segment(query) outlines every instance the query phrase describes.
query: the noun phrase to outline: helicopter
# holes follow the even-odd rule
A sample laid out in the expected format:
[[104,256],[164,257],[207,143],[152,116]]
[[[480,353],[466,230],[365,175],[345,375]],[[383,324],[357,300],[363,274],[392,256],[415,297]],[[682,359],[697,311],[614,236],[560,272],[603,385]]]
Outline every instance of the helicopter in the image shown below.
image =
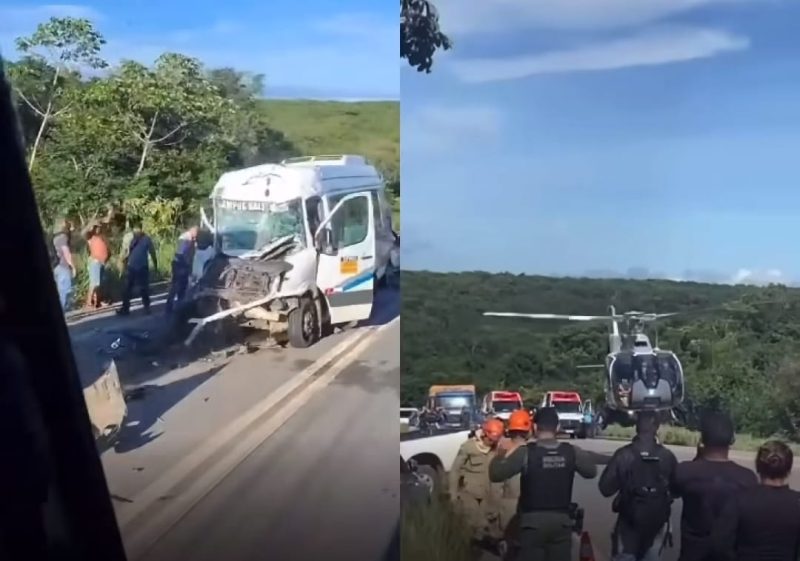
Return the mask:
[[[679,314],[674,312],[657,314],[634,311],[619,314],[612,304],[607,315],[572,315],[484,312],[484,316],[587,322],[609,322],[608,353],[604,364],[581,365],[577,368],[601,368],[605,370],[605,408],[599,412],[598,424],[604,428],[613,423],[629,426],[635,423],[635,414],[640,411],[655,411],[661,416],[662,421],[682,424],[682,412],[681,407],[684,397],[684,375],[681,363],[675,352],[658,348],[657,328],[655,346],[645,332],[646,325]],[[625,327],[621,331],[620,324]]]

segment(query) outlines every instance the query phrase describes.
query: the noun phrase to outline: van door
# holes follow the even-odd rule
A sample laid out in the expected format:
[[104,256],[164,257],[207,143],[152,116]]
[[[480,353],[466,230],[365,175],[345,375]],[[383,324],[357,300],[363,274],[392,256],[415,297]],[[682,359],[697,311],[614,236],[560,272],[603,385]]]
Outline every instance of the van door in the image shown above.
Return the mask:
[[374,190],[371,194],[371,200],[373,207],[373,216],[376,228],[376,274],[378,278],[382,278],[386,272],[386,268],[390,261],[391,257],[391,252],[395,243],[394,235],[391,229],[391,224],[390,215],[385,212],[387,203],[382,191]]
[[317,285],[327,297],[332,325],[368,319],[372,312],[376,251],[375,225],[371,196],[369,191],[347,195],[341,198],[315,232],[315,245],[319,255],[317,273]]

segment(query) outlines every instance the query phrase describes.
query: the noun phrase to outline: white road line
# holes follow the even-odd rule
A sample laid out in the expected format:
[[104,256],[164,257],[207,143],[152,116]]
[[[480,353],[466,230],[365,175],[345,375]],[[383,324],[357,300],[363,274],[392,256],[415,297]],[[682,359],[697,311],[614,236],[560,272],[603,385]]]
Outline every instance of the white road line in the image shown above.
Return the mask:
[[319,359],[286,382],[261,401],[203,442],[203,444],[181,460],[133,498],[134,502],[129,504],[118,515],[118,523],[121,529],[162,497],[178,483],[211,457],[227,443],[234,439],[251,424],[287,397],[310,377],[336,359],[359,341],[371,333],[366,328],[347,337]]
[[[134,561],[143,555],[228,475],[284,424],[295,413],[317,393],[329,384],[369,346],[378,333],[398,322],[399,317],[377,328],[365,328],[363,333],[353,338],[354,342],[328,370],[301,392],[280,408],[289,412],[272,416],[236,445],[234,449],[208,468],[179,495],[163,502],[163,506],[129,534],[123,530],[128,557]],[[296,377],[252,410],[258,410],[258,416],[249,412],[245,416],[252,420],[274,408],[278,400],[272,397],[278,393],[289,395],[294,388],[332,361],[321,359],[309,374]],[[149,487],[142,495],[147,494],[148,503],[137,508],[138,514],[181,481],[168,472],[169,478],[165,477]],[[238,433],[243,431],[250,424],[237,421]],[[344,344],[340,344],[332,352],[342,353]],[[230,440],[232,431],[226,430],[226,442]],[[184,468],[179,471],[185,477],[189,472]],[[196,462],[192,462],[192,470],[200,465]],[[280,391],[285,387],[291,385],[291,389]],[[205,459],[212,454],[204,454]],[[127,517],[128,523],[133,518]]]

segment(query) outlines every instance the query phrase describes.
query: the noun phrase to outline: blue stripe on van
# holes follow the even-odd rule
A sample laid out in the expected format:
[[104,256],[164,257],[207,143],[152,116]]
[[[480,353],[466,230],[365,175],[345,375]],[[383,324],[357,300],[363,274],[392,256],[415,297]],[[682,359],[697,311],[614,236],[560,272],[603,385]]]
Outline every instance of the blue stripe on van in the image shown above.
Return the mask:
[[345,280],[337,289],[344,291],[348,291],[359,288],[362,285],[370,281],[374,274],[374,270],[371,268]]

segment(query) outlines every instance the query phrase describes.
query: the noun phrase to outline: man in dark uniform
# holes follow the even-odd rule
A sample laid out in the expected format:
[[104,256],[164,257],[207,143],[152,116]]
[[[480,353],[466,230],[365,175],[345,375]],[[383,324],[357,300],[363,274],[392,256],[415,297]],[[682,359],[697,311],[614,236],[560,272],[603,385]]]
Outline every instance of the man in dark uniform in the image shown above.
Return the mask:
[[520,474],[520,493],[518,505],[520,529],[518,559],[526,561],[570,561],[572,552],[572,535],[574,524],[572,513],[572,491],[575,472],[588,480],[597,476],[597,467],[593,457],[582,450],[566,442],[559,442],[556,438],[558,427],[558,415],[553,407],[544,407],[536,413],[535,422],[537,441],[525,444],[508,440],[503,442],[501,450],[489,465],[489,477],[492,482],[502,482]]
[[656,561],[660,559],[664,547],[671,538],[669,524],[672,500],[671,489],[675,489],[675,478],[677,463],[675,455],[658,442],[659,415],[651,410],[637,413],[636,424],[636,434],[631,443],[620,448],[615,452],[599,480],[599,489],[604,498],[616,495],[611,508],[618,516],[612,539],[613,558],[617,561]]

